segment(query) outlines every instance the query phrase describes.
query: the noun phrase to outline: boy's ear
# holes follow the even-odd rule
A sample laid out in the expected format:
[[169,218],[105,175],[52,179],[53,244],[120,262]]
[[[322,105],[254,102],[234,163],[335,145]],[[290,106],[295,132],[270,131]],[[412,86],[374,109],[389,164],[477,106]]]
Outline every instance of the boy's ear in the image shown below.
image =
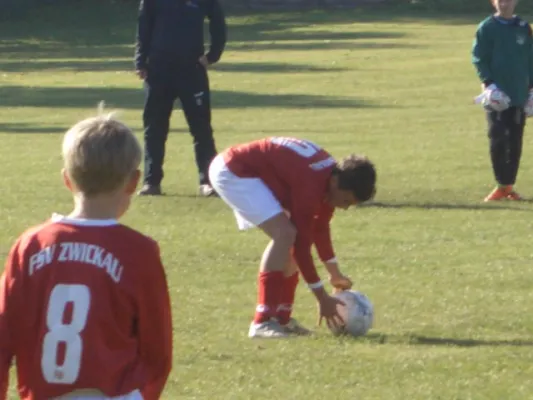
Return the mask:
[[73,192],[74,190],[72,182],[69,177],[67,171],[63,168],[61,171],[62,176],[64,185],[69,189],[69,191]]

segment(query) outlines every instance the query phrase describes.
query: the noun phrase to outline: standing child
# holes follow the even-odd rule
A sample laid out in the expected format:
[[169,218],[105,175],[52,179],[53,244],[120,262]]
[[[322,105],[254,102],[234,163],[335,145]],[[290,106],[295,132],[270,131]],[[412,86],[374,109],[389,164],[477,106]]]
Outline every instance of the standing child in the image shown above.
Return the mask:
[[22,399],[71,399],[86,400],[121,399],[126,400],[159,399],[171,369],[172,351],[172,328],[168,289],[157,242],[117,222],[128,209],[140,176],[141,148],[131,130],[110,116],[99,116],[78,122],[66,134],[63,141],[64,183],[74,196],[74,210],[67,216],[56,215],[41,225],[27,230],[13,245],[0,281],[0,399],[6,399],[10,365],[15,358],[18,378],[18,393]]
[[[488,134],[490,141],[490,152],[493,171],[498,185],[484,200],[491,201],[506,199],[521,200],[520,196],[514,189],[522,151],[522,144],[526,115],[533,113],[533,96],[531,90],[533,86],[533,46],[532,31],[529,24],[513,14],[518,0],[491,0],[496,12],[481,23],[477,30],[472,53],[472,61],[476,68],[484,90],[482,96],[486,111],[488,123]],[[505,102],[496,102],[495,99],[506,98]]]

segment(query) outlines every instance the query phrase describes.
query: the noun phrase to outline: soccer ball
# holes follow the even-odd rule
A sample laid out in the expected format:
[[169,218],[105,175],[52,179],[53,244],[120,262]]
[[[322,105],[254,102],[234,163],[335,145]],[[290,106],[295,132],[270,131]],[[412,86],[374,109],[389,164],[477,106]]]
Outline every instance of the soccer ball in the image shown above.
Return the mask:
[[364,335],[371,329],[373,322],[373,305],[367,296],[357,291],[347,290],[334,294],[334,296],[342,301],[346,306],[339,306],[339,313],[345,325],[338,330],[332,332],[336,335],[350,335],[355,337]]

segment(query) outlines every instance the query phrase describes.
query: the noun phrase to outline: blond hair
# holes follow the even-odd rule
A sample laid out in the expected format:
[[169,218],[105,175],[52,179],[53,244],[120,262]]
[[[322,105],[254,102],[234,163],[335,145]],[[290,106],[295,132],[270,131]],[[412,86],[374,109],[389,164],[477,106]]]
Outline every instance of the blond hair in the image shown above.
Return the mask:
[[103,114],[103,104],[99,105],[99,115],[79,121],[67,131],[64,137],[62,148],[64,167],[70,179],[81,193],[87,196],[92,196],[112,192],[122,187],[138,168],[141,162],[142,152],[140,145],[130,128],[116,119],[113,113]]

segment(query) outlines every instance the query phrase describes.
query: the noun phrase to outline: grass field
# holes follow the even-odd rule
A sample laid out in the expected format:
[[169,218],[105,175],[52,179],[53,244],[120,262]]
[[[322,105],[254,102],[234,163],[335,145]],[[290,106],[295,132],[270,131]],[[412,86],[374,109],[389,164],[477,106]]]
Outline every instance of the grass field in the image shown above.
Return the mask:
[[[175,331],[174,365],[164,399],[284,399],[447,400],[488,399],[523,400],[533,398],[532,231],[533,204],[528,201],[486,205],[480,201],[493,186],[483,113],[470,102],[480,89],[468,56],[476,23],[484,17],[446,18],[383,12],[340,10],[258,15],[240,14],[230,17],[230,41],[221,63],[210,72],[214,105],[214,125],[219,148],[268,135],[292,135],[314,140],[339,157],[351,152],[367,153],[377,164],[379,185],[376,202],[356,210],[339,213],[332,226],[338,256],[345,271],[374,302],[376,310],[375,327],[368,337],[358,340],[333,338],[323,326],[314,338],[268,342],[249,341],[246,335],[255,300],[255,278],[259,255],[266,242],[260,232],[238,233],[231,212],[217,199],[198,199],[191,142],[179,107],[174,114],[168,144],[164,198],[138,198],[124,221],[160,241],[172,296]],[[142,87],[131,70],[136,7],[123,4],[85,6],[80,3],[66,6],[60,18],[51,7],[36,11],[26,20],[0,23],[0,129],[2,173],[0,252],[4,259],[13,240],[28,226],[42,221],[53,212],[68,213],[71,201],[59,178],[61,134],[78,119],[92,115],[99,99],[122,111],[122,118],[141,135]],[[517,188],[526,198],[533,198],[533,151],[527,127],[523,160]],[[313,298],[302,285],[299,289],[295,316],[311,327],[316,319]]]

